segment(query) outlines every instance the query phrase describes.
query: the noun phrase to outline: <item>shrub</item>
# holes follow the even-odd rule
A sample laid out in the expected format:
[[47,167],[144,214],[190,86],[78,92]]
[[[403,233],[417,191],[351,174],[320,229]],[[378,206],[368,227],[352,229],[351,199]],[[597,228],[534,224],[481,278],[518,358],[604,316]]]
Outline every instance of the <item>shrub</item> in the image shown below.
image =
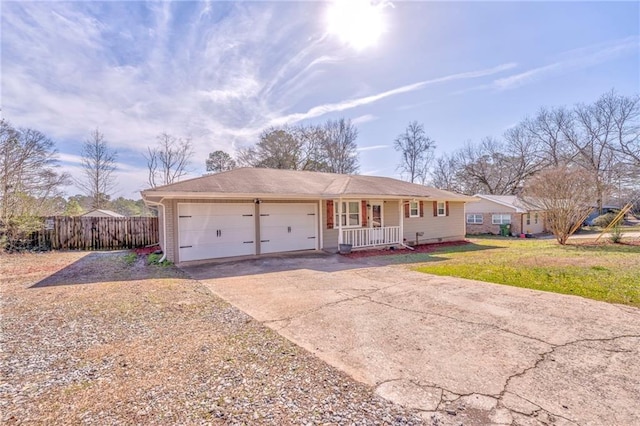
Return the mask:
[[611,233],[610,238],[611,242],[616,244],[621,242],[623,237],[623,233],[621,231],[620,227],[616,225],[613,229]]
[[594,219],[593,224],[600,227],[604,228],[610,225],[616,217],[618,213],[612,212],[611,212],[601,215]]

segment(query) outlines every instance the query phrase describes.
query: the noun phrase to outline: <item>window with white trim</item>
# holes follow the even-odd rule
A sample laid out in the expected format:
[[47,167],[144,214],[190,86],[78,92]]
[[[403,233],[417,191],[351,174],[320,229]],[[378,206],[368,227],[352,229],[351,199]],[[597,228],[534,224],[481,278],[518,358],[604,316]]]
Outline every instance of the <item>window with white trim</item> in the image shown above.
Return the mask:
[[509,214],[493,214],[492,217],[492,224],[511,224],[511,215]]
[[446,216],[446,202],[437,202],[437,216]]
[[420,215],[419,206],[419,202],[415,201],[416,202],[410,202],[409,207],[409,217],[413,218],[414,217],[419,217]]
[[343,227],[357,227],[361,226],[361,213],[360,209],[361,203],[360,201],[342,201],[342,213],[340,218],[339,201],[334,201],[335,218],[336,228],[340,222]]
[[481,214],[467,214],[466,219],[467,224],[483,224],[483,215]]

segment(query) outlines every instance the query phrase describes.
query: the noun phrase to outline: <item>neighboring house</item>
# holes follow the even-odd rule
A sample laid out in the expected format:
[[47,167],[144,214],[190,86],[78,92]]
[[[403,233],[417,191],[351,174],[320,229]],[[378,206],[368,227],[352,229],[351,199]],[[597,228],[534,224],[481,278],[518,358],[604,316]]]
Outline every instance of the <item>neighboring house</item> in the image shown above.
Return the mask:
[[86,217],[107,217],[120,218],[124,218],[125,216],[109,210],[99,209],[94,209],[79,216]]
[[169,260],[177,263],[198,260],[303,250],[337,250],[340,244],[351,244],[355,248],[413,243],[418,236],[420,243],[462,240],[465,234],[464,204],[474,198],[390,178],[287,170],[251,168],[240,168],[142,191],[142,196],[148,206],[157,206],[159,215],[161,247]]
[[477,194],[473,196],[481,201],[467,205],[465,213],[466,229],[467,234],[483,234],[487,233],[496,234],[500,234],[500,225],[507,224],[511,224],[511,234],[518,235],[522,233],[529,234],[535,234],[542,233],[546,231],[545,225],[544,212],[517,196],[505,196]]

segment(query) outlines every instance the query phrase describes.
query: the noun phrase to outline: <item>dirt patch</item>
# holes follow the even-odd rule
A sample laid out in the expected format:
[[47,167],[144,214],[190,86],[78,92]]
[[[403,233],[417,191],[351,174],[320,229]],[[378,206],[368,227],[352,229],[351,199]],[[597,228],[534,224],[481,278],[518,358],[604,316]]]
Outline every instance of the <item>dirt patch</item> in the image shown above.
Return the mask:
[[443,248],[468,245],[472,243],[465,241],[457,241],[453,242],[448,242],[429,244],[421,244],[413,247],[414,251],[406,248],[392,248],[376,249],[358,250],[342,256],[353,259],[370,257],[375,256],[396,255],[401,254],[424,253],[434,252]]
[[135,248],[133,251],[139,256],[148,255],[158,251],[162,251],[159,245],[154,245],[152,246]]
[[142,257],[132,263],[127,262],[128,252],[60,252],[53,253],[0,256],[2,339],[0,398],[1,424],[224,424],[420,424],[421,420],[416,413],[393,404],[375,395],[372,389],[351,379],[210,293],[200,282],[189,279],[179,270],[171,266],[147,265]]

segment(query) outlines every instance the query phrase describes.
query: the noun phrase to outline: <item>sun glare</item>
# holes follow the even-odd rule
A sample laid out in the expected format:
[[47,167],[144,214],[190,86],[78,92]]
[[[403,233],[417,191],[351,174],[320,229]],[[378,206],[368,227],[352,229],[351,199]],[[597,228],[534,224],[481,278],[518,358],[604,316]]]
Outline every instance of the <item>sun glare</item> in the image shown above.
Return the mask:
[[328,23],[328,32],[337,36],[344,42],[359,50],[363,49],[376,44],[381,35],[384,31],[384,21],[382,11],[385,3],[379,2],[374,2],[370,0],[334,0],[329,8],[327,17]]

